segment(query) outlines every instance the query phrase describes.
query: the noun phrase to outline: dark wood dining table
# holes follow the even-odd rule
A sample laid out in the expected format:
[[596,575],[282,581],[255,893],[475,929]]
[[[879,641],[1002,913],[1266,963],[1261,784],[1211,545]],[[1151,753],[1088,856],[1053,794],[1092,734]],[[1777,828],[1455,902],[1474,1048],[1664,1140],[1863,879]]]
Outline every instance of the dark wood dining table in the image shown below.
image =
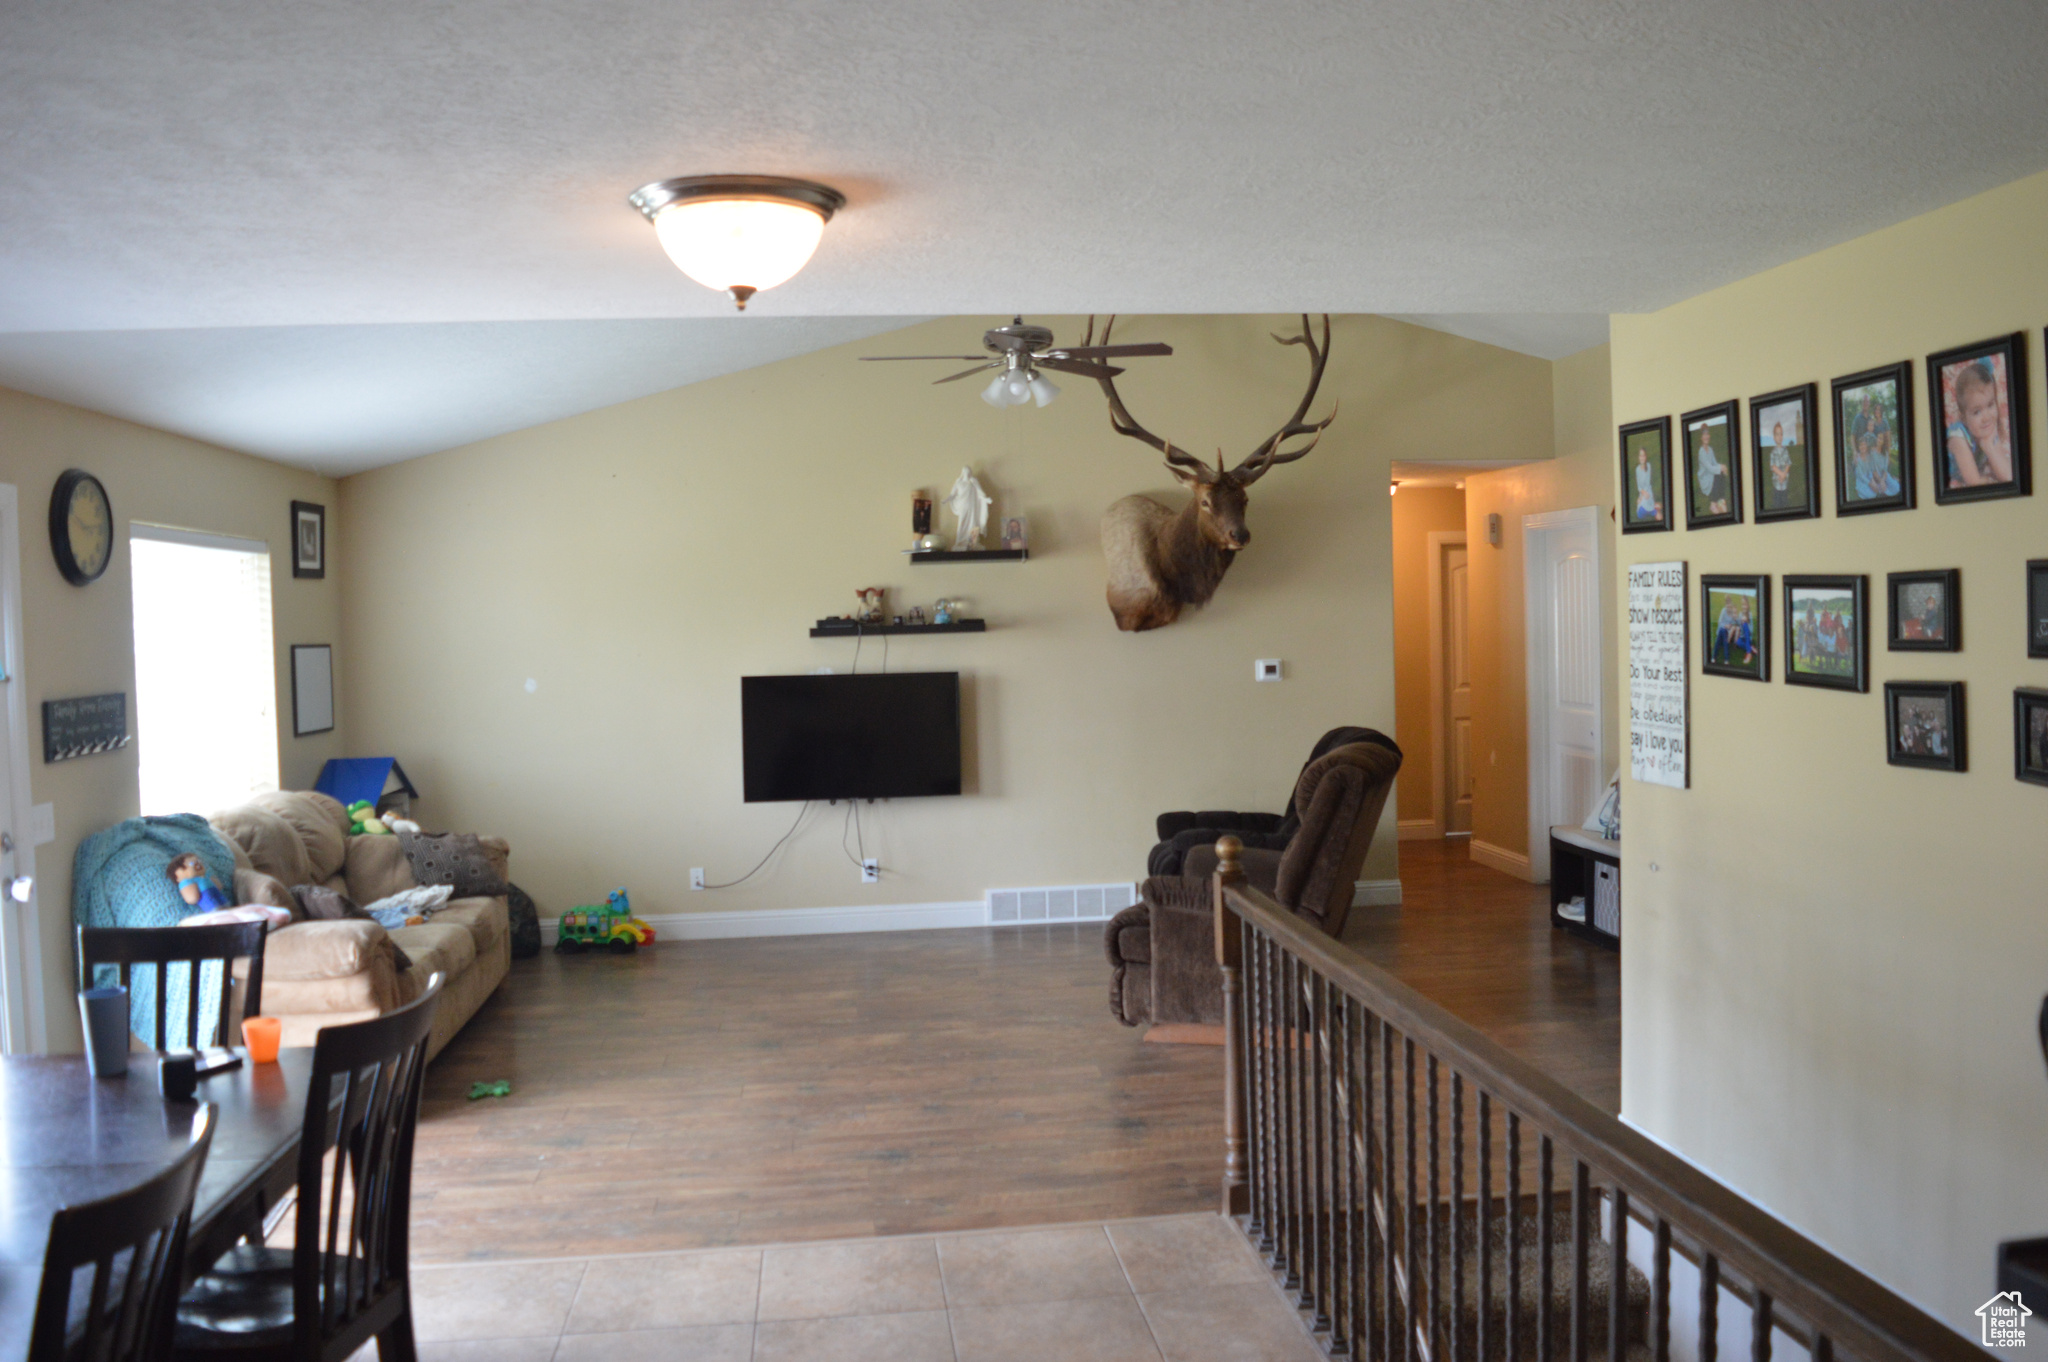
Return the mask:
[[52,1213],[61,1206],[99,1199],[137,1186],[166,1167],[188,1146],[198,1101],[212,1103],[217,1113],[209,1156],[196,1192],[186,1263],[187,1276],[211,1263],[292,1189],[314,1051],[307,1048],[282,1050],[276,1063],[243,1065],[200,1081],[196,1102],[167,1102],[159,1095],[154,1054],[135,1053],[126,1076],[95,1080],[81,1057],[10,1057],[0,1061],[0,1360],[26,1355]]

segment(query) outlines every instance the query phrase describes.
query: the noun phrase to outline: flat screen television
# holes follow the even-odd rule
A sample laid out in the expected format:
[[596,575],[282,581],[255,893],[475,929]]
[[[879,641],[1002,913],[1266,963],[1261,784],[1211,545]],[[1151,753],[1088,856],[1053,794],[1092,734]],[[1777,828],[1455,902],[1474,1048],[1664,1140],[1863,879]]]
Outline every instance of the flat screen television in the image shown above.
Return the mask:
[[742,676],[742,734],[745,802],[957,796],[961,793],[959,673],[927,673]]

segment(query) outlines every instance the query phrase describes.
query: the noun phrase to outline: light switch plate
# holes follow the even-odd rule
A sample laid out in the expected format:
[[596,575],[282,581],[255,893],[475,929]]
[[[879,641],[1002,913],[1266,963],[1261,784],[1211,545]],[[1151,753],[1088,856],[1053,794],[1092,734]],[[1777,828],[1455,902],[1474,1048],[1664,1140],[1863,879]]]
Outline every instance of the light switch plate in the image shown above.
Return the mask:
[[30,806],[27,822],[27,839],[31,847],[48,844],[56,839],[54,807],[53,803],[43,803]]
[[1282,680],[1282,659],[1260,659],[1255,661],[1255,679],[1261,682]]

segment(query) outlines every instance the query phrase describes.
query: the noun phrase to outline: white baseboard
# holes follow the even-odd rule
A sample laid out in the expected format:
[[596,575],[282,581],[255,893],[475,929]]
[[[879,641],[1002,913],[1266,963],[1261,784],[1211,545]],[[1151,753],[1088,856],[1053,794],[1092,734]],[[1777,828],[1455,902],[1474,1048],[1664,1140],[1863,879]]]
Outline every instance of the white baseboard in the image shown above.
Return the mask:
[[[791,908],[648,915],[642,919],[655,929],[658,940],[698,940],[937,929],[988,926],[985,902],[975,901],[836,907]],[[541,925],[544,945],[552,946],[557,938],[557,919],[544,919]]]
[[1398,879],[1384,880],[1362,880],[1355,883],[1352,907],[1381,906],[1399,906],[1402,902],[1402,882]]
[[1514,852],[1479,839],[1475,836],[1471,840],[1469,846],[1470,859],[1521,879],[1533,882],[1531,861],[1527,854]]
[[1410,819],[1397,822],[1398,839],[1403,841],[1412,840],[1439,840],[1445,835],[1441,826],[1435,819]]

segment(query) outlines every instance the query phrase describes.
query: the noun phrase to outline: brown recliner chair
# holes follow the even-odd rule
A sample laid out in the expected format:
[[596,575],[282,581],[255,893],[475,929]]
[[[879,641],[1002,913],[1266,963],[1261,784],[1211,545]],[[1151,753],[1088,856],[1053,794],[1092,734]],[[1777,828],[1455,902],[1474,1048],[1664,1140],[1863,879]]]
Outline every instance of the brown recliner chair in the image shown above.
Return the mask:
[[[1356,882],[1401,764],[1400,750],[1377,735],[1335,748],[1311,762],[1298,779],[1294,803],[1301,824],[1283,852],[1247,847],[1241,859],[1247,881],[1332,937],[1341,935],[1355,892]],[[1110,994],[1111,1011],[1127,1026],[1167,1023],[1221,1024],[1222,1014],[1221,972],[1215,960],[1210,883],[1218,861],[1212,845],[1188,849],[1182,876],[1155,876],[1144,881],[1141,902],[1116,914],[1105,931],[1105,948],[1113,970]]]

